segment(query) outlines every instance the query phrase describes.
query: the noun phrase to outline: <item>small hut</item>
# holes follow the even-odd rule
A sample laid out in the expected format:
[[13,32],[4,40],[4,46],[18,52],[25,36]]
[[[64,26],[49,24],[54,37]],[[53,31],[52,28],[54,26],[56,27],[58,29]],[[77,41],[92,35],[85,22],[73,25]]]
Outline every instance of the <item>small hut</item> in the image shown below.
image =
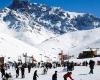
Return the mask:
[[96,50],[93,50],[93,48],[90,48],[90,50],[84,51],[83,52],[79,54],[78,58],[80,59],[85,58],[92,58],[96,56],[97,54],[97,47]]

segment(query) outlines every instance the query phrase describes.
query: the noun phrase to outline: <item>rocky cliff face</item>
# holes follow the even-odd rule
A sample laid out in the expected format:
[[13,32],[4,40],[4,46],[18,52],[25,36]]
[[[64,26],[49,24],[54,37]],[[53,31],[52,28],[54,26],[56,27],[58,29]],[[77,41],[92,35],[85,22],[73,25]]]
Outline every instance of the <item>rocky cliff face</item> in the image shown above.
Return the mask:
[[21,31],[25,30],[30,29],[30,31],[36,30],[41,31],[43,27],[44,28],[48,30],[51,31],[56,34],[65,34],[63,33],[79,30],[87,30],[95,28],[100,27],[100,19],[90,14],[84,13],[80,13],[64,11],[63,9],[56,7],[48,7],[48,6],[43,4],[29,3],[28,0],[14,0],[12,4],[7,8],[3,10],[2,11],[1,16],[4,15],[2,18],[3,21],[9,23],[9,25],[8,23],[9,28],[14,29],[16,31]]

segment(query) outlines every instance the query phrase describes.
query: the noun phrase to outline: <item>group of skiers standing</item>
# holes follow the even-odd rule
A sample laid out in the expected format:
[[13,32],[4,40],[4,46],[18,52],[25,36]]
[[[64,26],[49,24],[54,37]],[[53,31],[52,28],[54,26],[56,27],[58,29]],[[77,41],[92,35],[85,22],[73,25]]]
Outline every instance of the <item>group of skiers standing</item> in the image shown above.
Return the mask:
[[75,67],[73,60],[72,62],[66,61],[68,62],[64,63],[64,67],[67,67],[67,71],[73,71],[74,69],[74,65]]
[[[21,71],[21,77],[24,78],[25,78],[25,69],[26,65],[24,64],[17,64],[16,62],[16,68],[15,66],[16,74],[16,79],[19,75],[19,71]],[[28,73],[30,73],[31,69],[31,64],[29,62],[27,66],[28,70]]]
[[24,78],[25,76],[25,68],[23,64],[19,66],[16,64],[15,71],[16,69],[16,78],[20,77],[19,76],[19,71],[21,71],[21,77]]

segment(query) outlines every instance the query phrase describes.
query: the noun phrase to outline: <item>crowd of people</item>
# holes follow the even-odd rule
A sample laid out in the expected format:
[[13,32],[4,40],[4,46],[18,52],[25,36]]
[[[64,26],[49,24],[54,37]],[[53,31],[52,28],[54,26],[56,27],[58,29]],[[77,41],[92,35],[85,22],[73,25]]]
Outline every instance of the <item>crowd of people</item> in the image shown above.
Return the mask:
[[[71,75],[72,75],[73,69],[74,71],[74,66],[76,66],[76,62],[75,64],[72,60],[72,62],[67,61],[66,63],[65,61],[63,65],[61,65],[58,63],[47,63],[49,62],[45,63],[40,63],[40,62],[36,64],[28,63],[19,63],[21,62],[17,63],[15,61],[12,65],[13,68],[14,66],[16,74],[16,78],[20,77],[18,76],[21,75],[21,78],[25,78],[25,68],[28,68],[28,73],[32,72],[31,71],[31,68],[35,67],[36,69],[36,67],[39,68],[43,68],[43,75],[47,74],[48,70],[49,69],[58,67],[63,66],[65,70],[66,67],[67,71],[66,69],[66,74],[63,75],[64,80],[67,80],[67,78],[71,78],[69,79],[74,80]],[[12,77],[11,73],[8,73],[5,71],[7,68],[9,69],[11,65],[10,65],[4,64],[6,65],[2,65],[0,68],[2,80],[10,80],[8,79]],[[89,62],[85,61],[82,63],[82,66],[88,66],[89,65],[90,70],[89,74],[93,74],[94,64],[95,66],[95,61],[91,60]],[[37,70],[35,70],[33,76],[33,80],[37,80],[37,77],[39,77],[37,73]],[[52,80],[57,80],[57,72],[56,70],[54,74],[52,74]],[[22,72],[21,73],[21,74],[18,73]],[[6,69],[5,68],[6,66]]]

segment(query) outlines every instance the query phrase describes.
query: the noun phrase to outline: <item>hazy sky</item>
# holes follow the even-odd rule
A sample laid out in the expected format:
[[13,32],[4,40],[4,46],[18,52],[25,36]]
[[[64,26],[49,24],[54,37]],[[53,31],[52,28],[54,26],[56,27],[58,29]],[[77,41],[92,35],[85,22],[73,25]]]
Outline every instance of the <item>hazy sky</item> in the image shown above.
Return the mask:
[[[80,12],[90,13],[95,15],[96,16],[100,17],[100,0],[29,0],[30,2],[41,3],[46,4],[50,6],[55,6],[60,7],[65,10],[67,11]],[[0,3],[0,9],[1,9],[11,4],[12,0],[1,0]]]

